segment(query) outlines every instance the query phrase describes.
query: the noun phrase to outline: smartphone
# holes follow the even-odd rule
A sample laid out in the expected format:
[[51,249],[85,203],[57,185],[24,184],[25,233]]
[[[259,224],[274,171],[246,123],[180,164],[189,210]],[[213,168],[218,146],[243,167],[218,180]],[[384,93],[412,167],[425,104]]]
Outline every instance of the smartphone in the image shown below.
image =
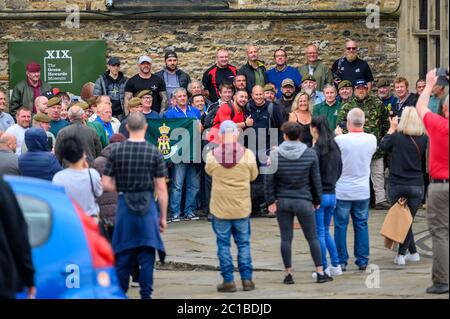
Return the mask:
[[47,148],[49,152],[51,152],[53,148],[53,141],[51,137],[47,137]]

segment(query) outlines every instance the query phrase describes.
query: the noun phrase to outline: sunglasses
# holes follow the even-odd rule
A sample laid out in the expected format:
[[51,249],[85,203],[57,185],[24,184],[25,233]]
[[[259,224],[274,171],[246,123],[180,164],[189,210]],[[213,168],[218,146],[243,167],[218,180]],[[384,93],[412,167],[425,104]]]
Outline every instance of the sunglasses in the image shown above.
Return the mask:
[[120,67],[120,64],[114,64],[110,66],[116,67]]
[[349,51],[356,51],[357,49],[357,47],[347,47],[346,49]]

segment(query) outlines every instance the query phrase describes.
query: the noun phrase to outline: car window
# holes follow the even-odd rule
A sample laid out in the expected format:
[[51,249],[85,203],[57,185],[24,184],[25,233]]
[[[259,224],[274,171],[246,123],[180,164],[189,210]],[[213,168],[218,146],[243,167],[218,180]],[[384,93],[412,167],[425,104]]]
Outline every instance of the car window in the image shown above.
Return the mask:
[[25,218],[28,225],[28,234],[31,247],[36,247],[41,245],[46,242],[49,236],[51,228],[51,209],[49,205],[44,201],[30,196],[24,195],[16,195],[17,199]]

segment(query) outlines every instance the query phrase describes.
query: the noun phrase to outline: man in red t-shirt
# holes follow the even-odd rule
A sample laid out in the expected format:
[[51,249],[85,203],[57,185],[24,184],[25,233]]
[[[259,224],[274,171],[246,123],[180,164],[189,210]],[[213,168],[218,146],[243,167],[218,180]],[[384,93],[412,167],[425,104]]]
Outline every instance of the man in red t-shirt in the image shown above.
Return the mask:
[[426,86],[419,98],[416,107],[419,114],[423,121],[428,134],[430,143],[429,166],[430,184],[428,188],[427,209],[427,215],[430,231],[432,238],[433,261],[432,276],[433,285],[426,290],[427,293],[438,294],[448,293],[449,249],[449,113],[448,106],[449,102],[447,96],[442,108],[442,116],[432,113],[428,107],[431,94],[433,88],[437,81],[436,68],[427,74],[426,82]]
[[[247,91],[243,90],[238,90],[233,97],[233,101],[229,103],[227,102],[222,103],[218,111],[214,120],[214,125],[211,129],[208,140],[217,144],[219,144],[218,133],[221,123],[227,120],[230,120],[236,123],[238,128],[244,130],[244,129],[253,125],[253,120],[251,116],[247,117],[245,115],[245,106],[248,101],[248,95]],[[230,109],[233,108],[233,111]]]

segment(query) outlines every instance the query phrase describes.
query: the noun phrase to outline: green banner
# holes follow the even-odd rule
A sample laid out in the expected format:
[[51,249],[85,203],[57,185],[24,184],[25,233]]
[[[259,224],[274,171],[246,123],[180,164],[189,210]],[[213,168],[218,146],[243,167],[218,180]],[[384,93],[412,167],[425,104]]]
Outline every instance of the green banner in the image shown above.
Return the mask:
[[198,120],[190,118],[181,118],[179,119],[147,119],[148,127],[146,133],[146,140],[156,146],[160,151],[166,161],[170,161],[174,163],[178,163],[182,162],[187,163],[191,163],[195,161],[199,147],[197,140],[200,142],[197,127]]
[[9,86],[11,91],[17,83],[26,79],[25,68],[29,62],[34,61],[41,65],[41,80],[48,83],[54,88],[58,88],[62,91],[69,92],[79,96],[83,84],[87,82],[95,82],[99,75],[104,73],[106,68],[106,42],[101,40],[95,40],[93,41],[14,41],[8,43],[9,53]]

